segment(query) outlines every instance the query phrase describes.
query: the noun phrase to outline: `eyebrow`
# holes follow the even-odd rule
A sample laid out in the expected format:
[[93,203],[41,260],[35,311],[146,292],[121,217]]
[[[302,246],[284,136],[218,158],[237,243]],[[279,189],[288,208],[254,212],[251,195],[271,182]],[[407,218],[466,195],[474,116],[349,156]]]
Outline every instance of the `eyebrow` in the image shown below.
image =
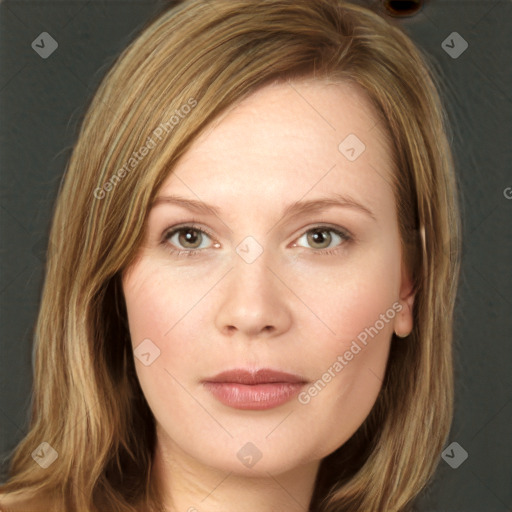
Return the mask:
[[[377,221],[376,217],[370,209],[349,196],[338,194],[331,194],[330,196],[313,200],[299,200],[292,203],[287,206],[282,213],[281,218],[290,217],[296,215],[324,210],[330,207],[341,207],[353,209],[365,214]],[[176,194],[171,196],[161,196],[156,198],[151,207],[152,208],[161,204],[174,204],[202,214],[210,215],[221,216],[221,212],[219,208],[197,200],[185,198]]]

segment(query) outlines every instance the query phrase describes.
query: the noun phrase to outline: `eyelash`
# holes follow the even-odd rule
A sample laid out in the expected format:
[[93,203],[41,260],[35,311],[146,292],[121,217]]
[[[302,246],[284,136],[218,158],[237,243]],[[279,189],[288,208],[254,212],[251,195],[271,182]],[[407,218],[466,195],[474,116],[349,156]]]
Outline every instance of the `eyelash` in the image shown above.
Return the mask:
[[[197,256],[206,249],[199,249],[181,250],[172,248],[168,242],[169,239],[178,232],[190,229],[196,230],[207,235],[213,239],[213,235],[207,230],[193,223],[166,229],[162,238],[161,244],[167,251],[178,257],[184,256],[187,257]],[[327,231],[332,232],[339,236],[344,242],[349,242],[353,240],[353,236],[348,231],[335,228],[328,225],[317,225],[303,232],[299,238],[312,231]],[[318,250],[312,249],[314,255],[333,255],[339,253],[343,248],[344,243],[333,249],[323,249]]]

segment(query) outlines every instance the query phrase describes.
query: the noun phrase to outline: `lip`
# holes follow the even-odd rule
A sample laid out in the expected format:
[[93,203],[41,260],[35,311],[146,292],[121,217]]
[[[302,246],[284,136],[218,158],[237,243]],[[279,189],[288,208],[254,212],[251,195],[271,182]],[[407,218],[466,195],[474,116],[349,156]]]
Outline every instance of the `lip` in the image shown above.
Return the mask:
[[265,368],[257,370],[236,369],[225,371],[202,381],[206,389],[218,400],[225,405],[234,408],[248,410],[263,410],[273,408],[288,402],[296,395],[307,382],[305,378],[294,374]]

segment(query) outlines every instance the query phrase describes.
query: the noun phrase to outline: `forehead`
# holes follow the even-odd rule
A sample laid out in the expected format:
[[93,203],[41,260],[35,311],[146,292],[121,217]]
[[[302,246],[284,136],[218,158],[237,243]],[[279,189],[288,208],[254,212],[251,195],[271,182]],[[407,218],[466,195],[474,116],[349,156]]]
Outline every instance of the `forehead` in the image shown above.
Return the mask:
[[392,158],[389,142],[370,101],[362,89],[350,83],[331,83],[315,80],[304,81],[280,83],[264,87],[230,108],[215,120],[194,142],[164,182],[158,195],[174,194],[210,203],[234,212],[249,214],[257,205],[286,204],[302,199],[312,199],[334,192],[347,194],[384,211],[395,203],[391,186]]

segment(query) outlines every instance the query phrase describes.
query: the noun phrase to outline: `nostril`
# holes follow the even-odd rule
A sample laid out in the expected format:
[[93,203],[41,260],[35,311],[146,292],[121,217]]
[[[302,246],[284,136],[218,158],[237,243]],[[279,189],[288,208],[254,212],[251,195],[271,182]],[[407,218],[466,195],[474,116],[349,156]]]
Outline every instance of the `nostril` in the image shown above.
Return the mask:
[[393,16],[401,17],[410,16],[416,13],[421,8],[422,4],[422,0],[384,0],[383,5],[387,12]]

